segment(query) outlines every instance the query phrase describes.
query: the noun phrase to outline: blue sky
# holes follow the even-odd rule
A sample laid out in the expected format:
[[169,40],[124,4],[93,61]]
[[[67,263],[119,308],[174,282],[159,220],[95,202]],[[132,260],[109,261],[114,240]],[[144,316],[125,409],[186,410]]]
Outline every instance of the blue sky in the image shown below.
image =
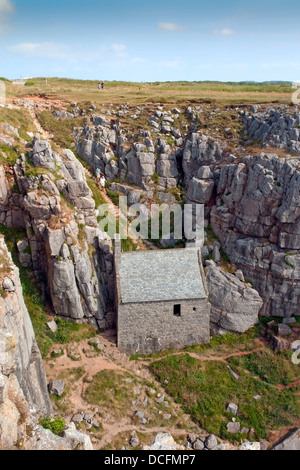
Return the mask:
[[210,80],[231,81],[254,80],[258,81],[275,80],[300,81],[300,0],[230,0],[224,1],[180,0],[116,0],[112,1],[92,0],[52,0],[47,2],[39,0],[0,0],[0,76],[15,78],[34,76],[50,76],[103,80],[155,81],[180,80]]

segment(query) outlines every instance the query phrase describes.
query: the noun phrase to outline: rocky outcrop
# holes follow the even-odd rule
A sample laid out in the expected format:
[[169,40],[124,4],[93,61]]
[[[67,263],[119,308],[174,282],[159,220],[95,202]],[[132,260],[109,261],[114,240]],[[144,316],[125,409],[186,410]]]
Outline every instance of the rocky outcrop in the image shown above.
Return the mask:
[[296,429],[283,438],[273,449],[273,450],[280,451],[291,451],[300,450],[300,429]]
[[154,443],[150,446],[145,446],[144,445],[143,450],[152,451],[152,450],[159,451],[166,451],[185,450],[185,448],[176,443],[171,435],[167,433],[159,433],[155,438]]
[[[112,254],[106,252],[108,246],[103,247],[104,234],[97,227],[97,214],[91,191],[86,181],[84,169],[70,149],[63,151],[61,155],[53,151],[49,142],[40,140],[37,135],[32,144],[32,150],[26,158],[23,154],[14,168],[15,176],[19,189],[19,194],[8,191],[4,203],[0,205],[1,221],[9,227],[22,227],[26,229],[27,237],[18,244],[20,262],[25,266],[33,268],[38,279],[46,279],[46,283],[42,283],[44,296],[50,298],[56,314],[73,320],[90,321],[98,328],[101,321],[102,327],[106,312],[113,306],[114,297],[111,288],[107,288],[112,279],[112,271],[108,261],[112,262]],[[7,183],[0,186],[7,188]]]
[[214,334],[218,334],[228,332],[244,333],[258,322],[258,315],[263,304],[263,302],[259,295],[250,285],[243,282],[235,276],[224,271],[217,267],[213,261],[207,261],[207,271],[206,280],[209,293],[209,297],[211,304],[211,326]]
[[149,182],[153,176],[155,172],[155,157],[154,153],[148,152],[147,147],[140,144],[134,144],[132,151],[127,154],[126,158],[128,174],[128,181],[131,183],[146,189]]
[[75,426],[72,422],[63,433],[61,436],[54,435],[52,432],[37,425],[33,426],[32,435],[24,444],[24,450],[37,451],[70,451],[74,450],[79,451],[94,451],[93,446],[89,437],[81,432],[77,431]]
[[119,174],[122,181],[126,180],[133,185],[146,189],[154,174],[158,174],[158,183],[162,189],[167,189],[176,187],[179,175],[177,165],[176,154],[172,153],[171,147],[165,143],[164,139],[157,139],[156,143],[151,140],[149,132],[145,132],[143,136],[143,143],[137,142],[131,143],[129,152],[127,139],[121,130],[120,125],[115,124],[112,119],[109,123],[105,118],[97,117],[99,118],[92,117],[92,122],[95,126],[87,126],[80,130],[75,131],[77,142],[77,151],[81,158],[85,160],[94,171],[98,167],[106,176],[109,181],[113,181]]
[[242,270],[246,278],[251,280],[263,299],[264,305],[261,314],[269,316],[290,317],[297,314],[300,300],[300,219],[299,205],[300,175],[298,167],[298,161],[286,161],[275,155],[260,154],[260,156],[243,158],[240,163],[229,165],[224,165],[221,170],[217,190],[217,204],[211,210],[211,223],[215,233],[220,239],[223,247],[233,264]]
[[186,141],[183,156],[183,168],[185,176],[185,182],[187,187],[191,179],[195,178],[208,180],[213,178],[210,171],[206,170],[206,175],[204,175],[202,167],[207,167],[211,170],[215,169],[220,163],[224,162],[229,153],[226,150],[226,144],[214,141],[204,134],[198,133],[193,133],[190,138]]
[[[0,450],[22,449],[29,450],[94,450],[89,437],[78,432],[73,423],[66,429],[60,438],[37,424],[42,416],[51,416],[53,412],[47,389],[47,382],[41,355],[37,345],[29,314],[24,303],[18,269],[13,263],[3,238],[0,236],[0,257],[1,263],[0,286],[1,290],[0,305]],[[28,429],[31,430],[28,436]]]
[[119,142],[119,125],[112,123],[103,117],[94,114],[91,118],[91,125],[87,125],[82,129],[74,129],[74,135],[76,136],[77,144],[77,151],[80,156],[89,166],[94,172],[98,167],[106,176],[111,182],[117,175],[119,171],[118,162],[116,158],[116,154],[114,150],[117,149]]
[[0,166],[0,205],[6,205],[9,189],[8,185],[5,175],[4,167],[2,166]]
[[[35,408],[45,414],[46,413],[50,414],[52,409],[48,395],[45,375],[41,356],[36,342],[34,333],[29,315],[23,299],[22,289],[17,268],[12,262],[11,256],[8,252],[3,238],[0,238],[0,249],[1,259],[7,260],[6,268],[7,276],[0,281],[2,289],[0,300],[1,304],[0,321],[0,328],[2,332],[2,346],[3,358],[7,357],[8,365],[2,364],[2,374],[6,367],[14,372],[26,399],[30,406]],[[12,364],[15,363],[15,370]]]
[[0,255],[2,268],[0,278],[1,295],[0,300],[0,448],[11,449],[24,434],[25,424],[30,417],[30,409],[42,415],[51,415],[52,407],[48,396],[46,378],[40,353],[36,341],[28,311],[24,303],[18,270],[13,263],[3,238],[0,237]]
[[281,106],[276,109],[272,109],[262,110],[256,109],[254,113],[245,112],[243,120],[243,123],[246,129],[245,132],[245,137],[249,137],[254,141],[260,141],[263,145],[288,150],[293,153],[300,153],[300,112],[291,112],[287,106]]

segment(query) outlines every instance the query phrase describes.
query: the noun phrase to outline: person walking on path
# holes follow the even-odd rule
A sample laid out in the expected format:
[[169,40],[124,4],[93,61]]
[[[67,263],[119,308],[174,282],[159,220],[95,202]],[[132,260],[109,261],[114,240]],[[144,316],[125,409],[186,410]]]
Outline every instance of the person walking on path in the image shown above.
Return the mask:
[[100,182],[100,189],[101,191],[105,191],[106,181],[105,177],[102,173],[101,175]]
[[98,167],[96,170],[96,178],[98,186],[100,185],[101,173],[100,169]]

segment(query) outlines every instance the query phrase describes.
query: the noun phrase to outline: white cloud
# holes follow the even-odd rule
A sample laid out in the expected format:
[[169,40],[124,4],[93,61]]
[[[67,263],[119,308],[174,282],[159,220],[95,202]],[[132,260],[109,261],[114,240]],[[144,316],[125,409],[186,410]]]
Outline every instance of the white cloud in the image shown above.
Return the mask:
[[174,23],[164,22],[160,22],[158,25],[158,26],[160,30],[169,31],[181,31],[185,29],[183,26],[178,25]]
[[138,57],[136,57],[132,59],[132,62],[135,63],[142,63],[146,62],[146,59]]
[[110,47],[111,51],[112,51],[118,56],[116,57],[123,58],[127,56],[126,48],[127,50],[126,45],[122,44],[112,44]]
[[8,50],[11,52],[26,56],[34,57],[39,58],[45,58],[67,60],[73,60],[77,57],[77,52],[66,46],[50,42],[46,42],[44,43],[22,43],[8,47]]
[[113,44],[112,43],[111,48],[113,51],[118,53],[123,52],[126,50],[126,46],[122,44]]
[[8,19],[8,15],[14,12],[14,7],[10,0],[0,0],[0,33],[6,30]]
[[12,13],[14,11],[14,7],[10,0],[0,0],[0,15],[4,13]]
[[180,67],[181,64],[179,59],[173,59],[175,60],[164,61],[160,63],[161,66],[172,69],[176,69]]
[[262,65],[264,69],[265,68],[284,68],[288,67],[293,68],[300,68],[300,62],[290,62],[286,63],[266,63]]
[[64,60],[73,63],[79,63],[83,62],[88,63],[94,62],[100,60],[121,60],[128,56],[126,46],[122,44],[113,44],[107,47],[99,45],[96,49],[88,50],[80,46],[73,47],[52,42],[36,43],[25,42],[18,44],[9,46],[7,50],[12,53],[27,57],[31,59],[43,59]]
[[228,36],[235,35],[236,33],[237,32],[229,28],[224,28],[219,30],[218,29],[214,30],[213,33],[213,34],[217,35]]

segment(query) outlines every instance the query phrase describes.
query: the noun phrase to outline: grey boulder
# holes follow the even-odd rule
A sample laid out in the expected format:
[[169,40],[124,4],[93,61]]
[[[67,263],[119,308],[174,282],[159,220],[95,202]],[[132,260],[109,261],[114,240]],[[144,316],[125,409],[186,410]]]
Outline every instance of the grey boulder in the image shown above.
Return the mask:
[[258,323],[258,314],[263,304],[262,300],[257,292],[249,286],[240,281],[237,277],[221,270],[211,261],[207,269],[207,277],[206,277],[210,301],[212,306],[211,319],[212,326],[215,331],[222,330],[239,333],[243,333]]
[[292,432],[283,438],[273,449],[274,450],[300,450],[300,429],[297,429]]
[[65,387],[65,383],[63,381],[59,380],[55,381],[53,381],[49,383],[48,388],[50,394],[57,396],[62,396],[64,392]]

